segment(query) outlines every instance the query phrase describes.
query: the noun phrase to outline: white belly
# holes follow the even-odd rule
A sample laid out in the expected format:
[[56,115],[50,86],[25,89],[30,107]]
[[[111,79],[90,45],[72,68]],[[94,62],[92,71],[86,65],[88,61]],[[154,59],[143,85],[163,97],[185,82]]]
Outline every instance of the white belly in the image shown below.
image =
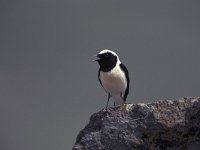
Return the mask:
[[100,72],[100,79],[104,88],[106,91],[106,92],[110,93],[110,94],[114,99],[114,97],[119,95],[120,96],[124,95],[125,89],[126,91],[127,83],[124,72],[122,71],[121,70],[119,66],[115,68],[109,72]]

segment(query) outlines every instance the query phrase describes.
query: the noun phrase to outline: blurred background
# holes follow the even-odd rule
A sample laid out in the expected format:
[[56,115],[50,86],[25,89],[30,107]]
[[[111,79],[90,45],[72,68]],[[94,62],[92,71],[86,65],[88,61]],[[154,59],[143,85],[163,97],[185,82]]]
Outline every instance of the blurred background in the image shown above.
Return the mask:
[[[105,1],[101,1],[39,0],[25,0],[11,1],[1,0],[0,5],[0,149],[3,150],[66,150],[71,149],[79,132],[88,122],[91,115],[105,107],[107,98],[107,95],[99,83],[97,77],[98,65],[92,62],[93,55],[106,48],[115,51],[129,70],[131,82],[130,94],[128,95],[127,102],[131,103],[146,102],[151,102],[164,99],[177,99],[186,96],[199,96],[200,88],[200,6],[200,1],[175,1],[171,0],[167,1]],[[109,106],[113,106],[112,99]]]

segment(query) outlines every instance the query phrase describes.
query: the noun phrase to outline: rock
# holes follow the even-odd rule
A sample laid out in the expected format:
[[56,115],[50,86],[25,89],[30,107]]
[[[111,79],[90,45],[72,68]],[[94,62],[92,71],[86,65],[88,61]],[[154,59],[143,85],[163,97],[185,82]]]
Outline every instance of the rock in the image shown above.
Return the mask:
[[107,111],[104,109],[94,114],[90,117],[90,121],[88,125],[78,134],[73,150],[195,150],[200,149],[200,97],[196,98],[185,98],[178,100],[164,100],[152,103],[142,104],[144,103],[134,104],[127,104],[126,107],[121,106],[117,107],[109,108]]

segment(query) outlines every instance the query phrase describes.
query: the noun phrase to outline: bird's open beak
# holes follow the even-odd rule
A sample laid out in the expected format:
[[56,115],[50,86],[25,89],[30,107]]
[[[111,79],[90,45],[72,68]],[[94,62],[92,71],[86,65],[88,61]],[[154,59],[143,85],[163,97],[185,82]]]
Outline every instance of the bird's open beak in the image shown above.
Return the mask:
[[101,60],[100,59],[100,58],[98,54],[96,54],[92,56],[96,57],[93,61],[93,62]]

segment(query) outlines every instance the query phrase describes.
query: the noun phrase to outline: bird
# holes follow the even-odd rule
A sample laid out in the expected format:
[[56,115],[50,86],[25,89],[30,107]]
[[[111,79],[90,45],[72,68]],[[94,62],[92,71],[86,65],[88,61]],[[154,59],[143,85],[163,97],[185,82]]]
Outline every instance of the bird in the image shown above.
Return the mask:
[[126,103],[126,99],[128,95],[129,91],[129,86],[130,82],[128,69],[126,67],[120,60],[117,54],[111,50],[106,49],[102,50],[96,55],[93,55],[97,58],[94,61],[98,62],[99,66],[98,75],[98,79],[101,85],[104,89],[108,95],[108,97],[106,107],[106,111],[109,103],[109,99],[112,97],[114,100],[114,106],[116,106],[121,105]]

